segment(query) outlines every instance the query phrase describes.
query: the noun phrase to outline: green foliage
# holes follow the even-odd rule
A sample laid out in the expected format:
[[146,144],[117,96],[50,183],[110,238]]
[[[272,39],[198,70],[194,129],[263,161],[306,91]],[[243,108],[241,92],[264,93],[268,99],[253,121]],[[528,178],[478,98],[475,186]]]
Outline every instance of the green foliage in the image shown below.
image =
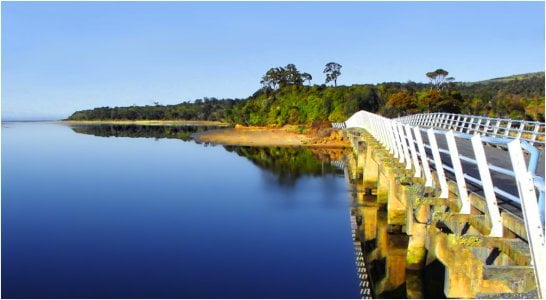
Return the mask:
[[205,98],[204,100],[198,99],[193,103],[185,102],[175,105],[133,106],[129,107],[103,107],[87,110],[77,111],[68,118],[70,120],[198,120],[221,121],[228,121],[232,118],[235,118],[233,109],[236,104],[244,100],[228,99]]
[[278,67],[269,69],[266,73],[262,78],[261,83],[265,89],[274,90],[290,85],[302,85],[306,81],[312,81],[312,76],[308,73],[300,73],[294,64],[289,64],[285,67]]
[[390,117],[394,117],[404,115],[408,115],[417,113],[420,111],[417,100],[416,96],[412,93],[404,91],[400,91],[392,94],[388,96],[387,102],[382,111],[383,115]]
[[327,74],[326,75],[325,83],[329,82],[334,81],[334,86],[337,86],[337,79],[341,74],[340,69],[343,67],[339,64],[334,62],[331,62],[326,64],[323,73]]
[[[518,76],[511,80],[504,79],[471,84],[454,83],[442,84],[442,88],[434,89],[428,84],[409,82],[405,83],[393,82],[374,85],[359,85],[332,87],[322,85],[304,86],[302,80],[280,82],[277,89],[265,88],[260,89],[247,99],[226,99],[222,100],[213,98],[198,99],[193,103],[185,102],[175,105],[165,105],[121,107],[103,107],[75,112],[69,119],[74,120],[205,120],[229,122],[233,124],[254,125],[262,125],[309,124],[315,121],[322,122],[339,122],[344,121],[357,111],[362,110],[379,113],[391,117],[426,112],[442,112],[461,113],[494,117],[513,118],[544,121],[544,72],[530,76]],[[282,69],[296,71],[295,66]],[[437,76],[447,76],[446,72]]]
[[315,86],[311,87],[303,86],[286,86],[274,92],[261,94],[254,98],[248,99],[246,102],[239,104],[243,107],[238,110],[244,115],[239,120],[249,120],[242,124],[249,125],[264,125],[273,124],[277,125],[294,124],[308,124],[314,121],[343,121],[356,112],[363,109],[369,111],[376,112],[379,107],[379,99],[373,85],[354,85],[350,87],[337,87]]
[[464,104],[462,108],[463,113],[479,115],[484,115],[492,117],[511,118],[544,121],[544,107],[545,77],[543,72],[499,78],[475,83],[461,84],[458,88],[464,100]]

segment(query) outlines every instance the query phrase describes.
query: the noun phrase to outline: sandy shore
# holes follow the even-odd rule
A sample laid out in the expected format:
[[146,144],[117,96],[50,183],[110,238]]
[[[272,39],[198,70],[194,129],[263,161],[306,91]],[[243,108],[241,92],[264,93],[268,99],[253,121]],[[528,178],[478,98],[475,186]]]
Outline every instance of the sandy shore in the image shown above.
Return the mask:
[[299,133],[289,128],[244,127],[237,127],[235,128],[218,129],[192,135],[198,141],[226,145],[251,146],[298,146],[311,147],[340,148],[349,147],[348,141],[341,138],[341,132],[338,130],[329,129],[326,135],[322,132],[323,138],[310,130],[306,133]]
[[192,137],[199,142],[225,145],[248,146],[290,146],[322,148],[343,148],[350,147],[348,140],[343,138],[340,130],[329,128],[305,128],[294,125],[287,125],[281,128],[269,127],[248,127],[239,125],[234,128],[228,128],[231,124],[215,121],[173,120],[137,120],[133,121],[129,120],[103,120],[99,121],[61,121],[62,123],[71,124],[93,125],[100,124],[137,125],[160,126],[207,126],[226,127],[193,134]]

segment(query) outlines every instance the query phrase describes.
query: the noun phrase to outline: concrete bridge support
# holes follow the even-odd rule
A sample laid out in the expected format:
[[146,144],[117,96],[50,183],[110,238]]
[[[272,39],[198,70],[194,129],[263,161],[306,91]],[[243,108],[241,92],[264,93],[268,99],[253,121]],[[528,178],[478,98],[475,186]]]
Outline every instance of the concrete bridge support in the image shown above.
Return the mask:
[[506,211],[502,212],[503,237],[489,237],[492,227],[487,215],[488,208],[485,199],[476,194],[470,193],[471,214],[461,213],[457,186],[450,181],[448,198],[440,198],[440,191],[426,186],[423,179],[413,177],[412,172],[364,130],[351,129],[345,133],[350,137],[355,150],[353,157],[348,158],[349,175],[356,189],[355,200],[358,206],[352,209],[362,222],[359,229],[366,250],[364,255],[372,271],[373,290],[376,295],[396,297],[402,290],[406,298],[423,298],[428,287],[421,280],[431,266],[443,265],[443,274],[433,276],[443,277],[443,294],[450,298],[503,297],[509,294],[524,297],[536,297],[536,287],[524,222],[521,218]]

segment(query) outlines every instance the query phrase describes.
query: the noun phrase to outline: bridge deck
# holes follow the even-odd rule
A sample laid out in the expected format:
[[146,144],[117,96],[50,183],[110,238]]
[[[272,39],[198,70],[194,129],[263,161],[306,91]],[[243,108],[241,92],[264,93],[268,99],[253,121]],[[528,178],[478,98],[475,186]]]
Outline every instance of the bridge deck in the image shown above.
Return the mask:
[[[499,147],[493,146],[485,146],[484,148],[489,165],[490,164],[508,169],[511,169],[511,163],[508,151]],[[493,184],[498,187],[514,195],[518,194],[517,187],[513,177],[495,172],[492,176]],[[508,211],[522,218],[523,218],[520,204],[511,201],[507,199],[497,198],[498,203],[500,208]],[[475,159],[470,141],[462,139],[456,138],[459,154]],[[475,178],[479,178],[479,173],[476,165],[461,160],[463,172]],[[544,149],[540,149],[540,155],[536,174],[544,178],[545,172],[545,164]],[[435,134],[439,148],[447,149],[447,143],[443,135],[439,134]],[[483,192],[481,188],[475,185],[467,184],[468,191],[483,196]],[[441,153],[442,163],[452,168],[451,157],[445,153]],[[423,142],[428,143],[428,137],[424,134]],[[455,180],[454,176],[449,174],[445,175],[450,179]],[[426,150],[430,155],[430,150]],[[526,157],[527,161],[530,158]]]

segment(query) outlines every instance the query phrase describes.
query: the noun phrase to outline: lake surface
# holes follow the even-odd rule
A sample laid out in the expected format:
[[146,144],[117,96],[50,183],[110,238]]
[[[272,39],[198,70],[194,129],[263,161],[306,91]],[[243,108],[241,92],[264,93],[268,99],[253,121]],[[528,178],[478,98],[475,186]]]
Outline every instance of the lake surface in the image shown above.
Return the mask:
[[309,150],[295,149],[210,146],[193,142],[184,130],[157,128],[72,127],[54,123],[2,123],[2,298],[359,298],[359,291],[351,233],[350,216],[351,199],[342,173],[319,160]]

